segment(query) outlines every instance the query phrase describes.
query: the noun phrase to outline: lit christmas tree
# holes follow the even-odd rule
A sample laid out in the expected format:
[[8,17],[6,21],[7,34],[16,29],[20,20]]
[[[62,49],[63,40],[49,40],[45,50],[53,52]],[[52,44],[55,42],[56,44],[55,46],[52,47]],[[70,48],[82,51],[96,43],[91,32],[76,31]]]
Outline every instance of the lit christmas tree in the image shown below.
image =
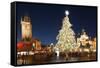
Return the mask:
[[66,15],[63,20],[62,22],[62,26],[60,31],[59,32],[59,33],[56,38],[58,41],[56,44],[55,48],[58,50],[58,48],[60,52],[69,51],[75,47],[76,45],[75,34],[71,27],[72,27],[72,25],[69,20],[69,16],[68,18],[69,12],[67,10],[65,13]]

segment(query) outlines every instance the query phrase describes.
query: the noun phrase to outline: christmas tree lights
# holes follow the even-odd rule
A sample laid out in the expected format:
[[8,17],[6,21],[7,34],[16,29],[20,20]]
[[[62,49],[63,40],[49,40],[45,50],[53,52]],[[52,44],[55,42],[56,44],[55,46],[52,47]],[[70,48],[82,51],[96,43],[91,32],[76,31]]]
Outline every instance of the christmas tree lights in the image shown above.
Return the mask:
[[69,11],[65,11],[66,15],[63,20],[62,22],[62,26],[60,30],[59,29],[59,34],[57,35],[56,40],[58,40],[56,44],[55,48],[59,49],[60,52],[69,51],[75,47],[76,45],[75,34],[71,27],[72,27],[72,24],[70,23],[68,15],[69,15]]

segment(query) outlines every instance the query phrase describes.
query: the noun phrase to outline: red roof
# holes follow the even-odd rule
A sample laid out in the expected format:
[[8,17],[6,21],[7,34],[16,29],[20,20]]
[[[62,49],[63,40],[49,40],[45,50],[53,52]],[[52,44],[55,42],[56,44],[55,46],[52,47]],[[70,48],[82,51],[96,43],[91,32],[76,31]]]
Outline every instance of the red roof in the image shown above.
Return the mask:
[[17,43],[17,49],[22,49],[24,45],[25,44],[21,41]]

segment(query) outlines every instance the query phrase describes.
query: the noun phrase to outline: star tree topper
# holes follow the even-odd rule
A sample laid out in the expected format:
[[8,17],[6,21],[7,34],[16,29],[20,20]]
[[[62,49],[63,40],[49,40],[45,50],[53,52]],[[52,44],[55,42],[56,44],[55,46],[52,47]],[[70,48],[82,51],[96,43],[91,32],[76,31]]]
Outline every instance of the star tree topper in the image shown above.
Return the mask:
[[65,12],[66,16],[70,15],[69,14],[69,11],[67,9]]

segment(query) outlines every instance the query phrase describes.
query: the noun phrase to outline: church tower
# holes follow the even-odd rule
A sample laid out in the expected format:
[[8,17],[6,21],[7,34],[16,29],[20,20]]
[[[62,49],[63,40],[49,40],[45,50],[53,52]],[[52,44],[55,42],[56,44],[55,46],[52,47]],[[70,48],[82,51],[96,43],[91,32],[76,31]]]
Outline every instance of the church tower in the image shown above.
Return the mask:
[[22,17],[21,18],[21,28],[22,36],[22,40],[26,41],[30,41],[32,38],[32,27],[31,20],[29,16],[24,16]]

